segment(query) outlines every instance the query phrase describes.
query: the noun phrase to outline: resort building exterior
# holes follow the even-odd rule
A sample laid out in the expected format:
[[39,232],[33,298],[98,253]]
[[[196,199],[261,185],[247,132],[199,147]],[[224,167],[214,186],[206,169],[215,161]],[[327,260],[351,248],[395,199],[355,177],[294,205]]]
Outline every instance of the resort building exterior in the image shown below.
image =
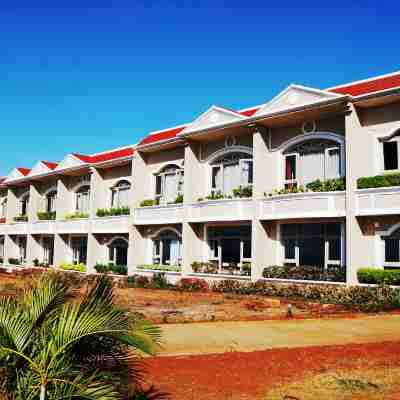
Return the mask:
[[148,134],[138,144],[91,155],[68,154],[59,162],[39,161],[31,168],[17,167],[0,181],[0,265],[43,265],[55,267],[65,264],[83,264],[92,273],[96,264],[127,265],[129,275],[150,273],[162,269],[170,278],[185,276],[209,278],[260,279],[265,268],[285,265],[345,269],[347,284],[357,283],[357,269],[371,266],[383,268],[400,266],[400,72],[322,90],[298,85],[291,85],[265,104],[243,110],[213,106],[190,123]]

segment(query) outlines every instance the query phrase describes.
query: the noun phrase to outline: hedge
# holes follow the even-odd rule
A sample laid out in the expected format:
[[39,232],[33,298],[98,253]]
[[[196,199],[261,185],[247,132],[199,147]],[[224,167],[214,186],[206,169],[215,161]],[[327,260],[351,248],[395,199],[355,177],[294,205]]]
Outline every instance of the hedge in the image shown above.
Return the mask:
[[330,267],[326,269],[321,267],[309,266],[273,266],[264,268],[263,273],[264,278],[304,280],[316,281],[339,282],[345,282],[346,278],[346,269],[343,267]]
[[126,207],[122,207],[106,209],[98,209],[96,213],[96,216],[99,217],[118,216],[125,215],[129,215],[130,213],[130,209],[127,205]]
[[128,269],[126,265],[117,265],[110,263],[109,264],[97,263],[94,267],[97,272],[100,273],[111,273],[123,275],[127,275]]
[[357,180],[357,186],[359,189],[385,187],[400,186],[400,172],[395,174],[389,174],[372,176],[366,177],[362,177]]
[[374,284],[381,284],[396,285],[400,285],[400,269],[387,270],[375,268],[360,268],[357,273],[359,283]]

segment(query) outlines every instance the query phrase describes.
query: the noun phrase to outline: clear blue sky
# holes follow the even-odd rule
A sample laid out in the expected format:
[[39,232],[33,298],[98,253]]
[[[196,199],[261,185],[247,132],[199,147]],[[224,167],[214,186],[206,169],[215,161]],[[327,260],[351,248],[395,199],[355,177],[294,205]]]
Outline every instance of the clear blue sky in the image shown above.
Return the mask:
[[134,143],[148,132],[190,121],[213,104],[236,108],[242,108],[263,103],[292,82],[321,88],[399,70],[399,1],[338,0],[333,2],[315,1],[241,1],[199,0],[195,1],[159,0],[138,0],[22,1],[14,0],[0,4],[0,122],[1,142],[0,175],[6,174],[15,166],[31,166],[39,159],[57,161],[70,151],[90,153]]

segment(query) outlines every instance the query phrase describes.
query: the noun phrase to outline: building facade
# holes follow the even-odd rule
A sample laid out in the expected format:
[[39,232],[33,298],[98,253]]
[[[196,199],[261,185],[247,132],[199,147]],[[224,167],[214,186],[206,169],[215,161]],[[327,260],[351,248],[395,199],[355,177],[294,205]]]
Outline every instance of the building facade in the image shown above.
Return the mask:
[[395,173],[400,173],[400,72],[323,90],[292,85],[265,104],[239,111],[213,106],[190,123],[150,134],[136,145],[91,155],[69,154],[59,163],[40,161],[32,169],[17,167],[0,182],[0,266],[42,264],[57,267],[63,264],[83,264],[90,273],[99,262],[128,266],[128,274],[147,273],[162,270],[172,277],[193,276],[212,278],[259,279],[265,268],[284,265],[317,266],[322,269],[346,268],[346,283],[356,283],[358,268],[369,266],[384,268],[400,266],[400,181]]

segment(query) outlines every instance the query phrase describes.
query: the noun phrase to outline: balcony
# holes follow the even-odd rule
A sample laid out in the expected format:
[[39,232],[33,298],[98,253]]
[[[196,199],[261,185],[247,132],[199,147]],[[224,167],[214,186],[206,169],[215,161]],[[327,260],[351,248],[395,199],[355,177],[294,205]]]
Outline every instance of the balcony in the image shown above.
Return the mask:
[[151,206],[136,208],[134,212],[134,223],[138,225],[146,225],[169,224],[182,223],[184,214],[184,209],[182,204],[171,204],[173,205],[155,206]]
[[132,217],[129,215],[122,215],[120,216],[115,216],[99,217],[92,219],[91,223],[92,225],[92,232],[95,233],[129,233],[129,228],[132,223]]
[[30,225],[30,233],[33,234],[53,234],[55,233],[55,229],[56,223],[54,220],[41,220],[31,223]]
[[28,232],[28,222],[12,222],[14,223],[8,224],[7,229],[7,234],[12,235],[26,235]]
[[87,234],[89,230],[89,226],[90,222],[88,218],[84,218],[80,219],[69,219],[56,221],[56,230],[58,234]]
[[390,215],[396,214],[400,214],[400,187],[382,187],[378,188],[358,189],[356,192],[356,209],[355,214],[358,216]]
[[188,217],[188,222],[201,222],[248,221],[252,220],[253,216],[253,202],[251,198],[239,199],[226,199],[203,201],[196,203],[194,203],[189,206]]
[[260,219],[265,220],[274,220],[302,218],[345,217],[346,208],[345,191],[337,191],[335,192],[312,192],[278,195],[267,198],[260,202]]

